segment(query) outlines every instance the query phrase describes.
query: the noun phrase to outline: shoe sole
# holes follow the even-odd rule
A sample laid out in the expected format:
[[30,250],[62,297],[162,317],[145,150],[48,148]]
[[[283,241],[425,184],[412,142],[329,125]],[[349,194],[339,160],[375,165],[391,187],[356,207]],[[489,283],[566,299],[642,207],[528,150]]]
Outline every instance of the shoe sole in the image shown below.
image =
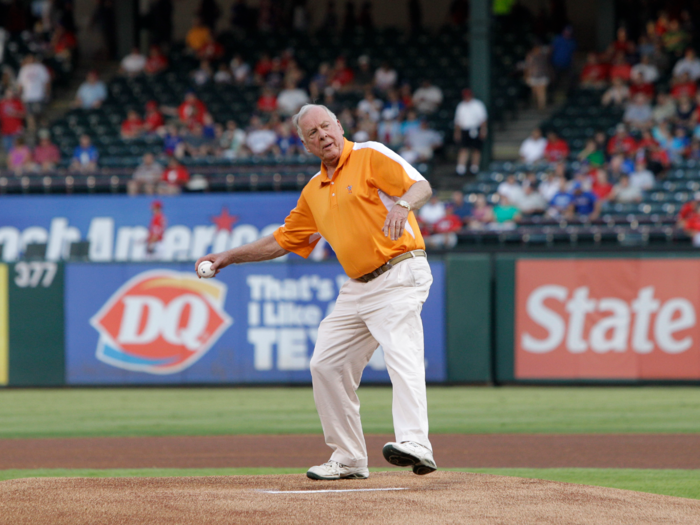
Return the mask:
[[328,480],[351,479],[366,479],[370,476],[357,473],[346,476],[340,477],[324,477],[317,474],[310,472],[305,473],[309,479],[316,480]]
[[433,472],[437,470],[437,467],[435,463],[429,460],[421,460],[396,448],[391,444],[386,444],[383,449],[383,454],[386,460],[391,464],[401,467],[406,467],[411,466],[414,473],[418,475],[425,475]]

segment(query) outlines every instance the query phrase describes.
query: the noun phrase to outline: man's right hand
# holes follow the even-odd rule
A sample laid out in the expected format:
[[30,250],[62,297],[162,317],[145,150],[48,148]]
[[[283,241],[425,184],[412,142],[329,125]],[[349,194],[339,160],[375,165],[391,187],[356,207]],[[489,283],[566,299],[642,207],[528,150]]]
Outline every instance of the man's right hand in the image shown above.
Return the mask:
[[196,261],[195,266],[195,273],[197,273],[198,278],[201,278],[198,273],[198,268],[202,261],[208,261],[212,263],[212,269],[215,271],[214,276],[216,276],[219,272],[222,269],[230,264],[226,259],[226,252],[216,254],[211,254],[201,257]]

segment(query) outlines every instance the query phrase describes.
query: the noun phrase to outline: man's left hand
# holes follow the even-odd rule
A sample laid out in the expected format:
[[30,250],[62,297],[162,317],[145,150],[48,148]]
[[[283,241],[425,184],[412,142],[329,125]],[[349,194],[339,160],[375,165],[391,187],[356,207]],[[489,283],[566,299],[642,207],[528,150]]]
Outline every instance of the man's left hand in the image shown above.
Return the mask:
[[409,212],[406,208],[402,206],[394,205],[388,214],[383,227],[382,230],[385,236],[389,236],[393,242],[398,239],[403,235]]

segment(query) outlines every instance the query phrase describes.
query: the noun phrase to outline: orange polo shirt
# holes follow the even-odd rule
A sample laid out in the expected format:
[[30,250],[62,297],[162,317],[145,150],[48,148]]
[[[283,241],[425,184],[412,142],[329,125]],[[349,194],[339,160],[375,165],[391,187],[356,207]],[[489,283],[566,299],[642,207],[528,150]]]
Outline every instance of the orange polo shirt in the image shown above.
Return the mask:
[[332,180],[323,164],[320,172],[307,183],[296,206],[285,220],[285,224],[275,231],[274,236],[280,246],[305,258],[309,255],[322,235],[333,248],[348,277],[357,278],[375,270],[390,259],[408,251],[426,248],[414,215],[410,211],[403,235],[396,242],[383,234],[382,229],[388,213],[395,203],[416,182],[425,180],[423,176],[401,157],[385,146],[376,142],[355,143],[345,140],[343,151]]

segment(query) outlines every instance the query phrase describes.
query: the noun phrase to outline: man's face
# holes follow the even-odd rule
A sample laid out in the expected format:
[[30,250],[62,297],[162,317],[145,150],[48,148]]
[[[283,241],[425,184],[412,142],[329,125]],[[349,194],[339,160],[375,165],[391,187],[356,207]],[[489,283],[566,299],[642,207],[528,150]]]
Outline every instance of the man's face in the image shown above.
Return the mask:
[[343,128],[339,121],[334,121],[331,117],[323,108],[317,107],[313,107],[305,113],[299,122],[303,141],[309,151],[314,155],[320,158],[324,164],[333,164],[339,160],[344,147]]

